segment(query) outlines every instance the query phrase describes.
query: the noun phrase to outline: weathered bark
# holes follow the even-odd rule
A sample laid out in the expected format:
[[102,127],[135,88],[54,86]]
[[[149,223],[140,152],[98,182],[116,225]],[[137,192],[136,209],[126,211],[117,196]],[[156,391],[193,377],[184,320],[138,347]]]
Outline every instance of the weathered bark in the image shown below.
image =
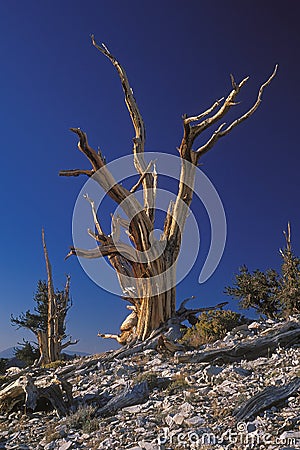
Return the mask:
[[128,386],[118,395],[112,398],[106,405],[101,408],[97,410],[96,415],[102,416],[106,416],[113,415],[119,410],[125,407],[131,406],[144,403],[148,400],[149,394],[149,390],[147,381],[144,381],[138,384],[137,384],[132,387]]
[[[67,382],[60,383],[57,379],[49,381],[47,379],[39,385],[34,381],[32,377],[28,375],[24,375],[0,390],[0,412],[8,412],[18,405],[25,408],[25,411],[34,411],[38,408],[44,409],[48,408],[47,403],[50,403],[57,413],[59,417],[64,416],[67,414],[72,399],[71,394],[71,385]],[[65,400],[63,396],[63,392],[65,390],[67,399]]]
[[53,285],[52,270],[48,255],[45,239],[44,230],[42,230],[42,237],[43,247],[45,259],[47,274],[48,296],[48,320],[47,327],[48,361],[51,362],[59,359],[59,351],[57,343],[57,339],[58,335],[56,315],[57,315],[55,301],[54,290]]
[[286,385],[282,386],[270,386],[266,388],[244,403],[238,408],[234,411],[234,415],[238,421],[250,420],[253,416],[254,419],[258,414],[271,407],[282,403],[287,399],[300,391],[300,377],[295,377],[291,382]]
[[[100,336],[114,338],[123,344],[147,339],[153,331],[159,328],[176,314],[176,264],[181,245],[182,235],[192,199],[196,170],[200,158],[209,151],[220,138],[226,135],[236,126],[251,116],[259,106],[264,88],[269,85],[277,70],[277,65],[272,75],[259,89],[258,96],[252,108],[226,127],[224,123],[215,131],[207,142],[196,150],[192,148],[195,140],[202,133],[222,119],[235,104],[236,97],[248,79],[247,77],[238,84],[231,75],[232,90],[227,97],[216,101],[210,108],[196,116],[183,116],[183,136],[179,149],[181,161],[181,171],[176,202],[170,202],[164,225],[163,242],[165,246],[162,254],[157,253],[156,245],[151,245],[149,237],[154,228],[155,206],[157,175],[153,161],[146,165],[144,160],[145,128],[143,120],[124,69],[104,44],[98,45],[92,36],[92,44],[110,60],[116,69],[120,78],[127,106],[135,132],[133,143],[134,164],[140,178],[130,191],[115,181],[105,164],[104,158],[89,145],[86,134],[79,129],[70,129],[79,136],[78,149],[89,159],[92,170],[66,170],[59,173],[63,176],[77,176],[83,174],[93,178],[118,205],[122,204],[122,208],[130,220],[129,231],[132,246],[119,242],[118,227],[122,225],[119,220],[115,220],[114,239],[104,233],[99,223],[93,203],[90,199],[96,230],[96,234],[89,229],[89,234],[97,241],[97,248],[92,250],[72,248],[68,256],[72,255],[87,258],[107,257],[117,273],[121,288],[126,295],[129,293],[129,302],[135,306],[137,318],[136,324],[129,330],[122,330],[120,335],[103,333],[99,333]],[[134,194],[141,184],[143,188],[144,203],[142,207]],[[142,254],[144,259],[141,261],[138,255]],[[133,287],[131,279],[136,280]],[[154,169],[151,173],[152,165]]]
[[37,332],[38,345],[39,347],[40,357],[38,363],[38,365],[48,364],[50,362],[49,358],[48,343],[48,338],[46,332],[39,330]]
[[300,334],[300,329],[294,322],[290,322],[282,329],[270,336],[256,338],[251,341],[242,342],[233,346],[230,346],[207,351],[200,351],[197,353],[181,355],[177,355],[175,358],[176,363],[187,362],[193,363],[206,362],[212,362],[221,364],[230,362],[239,361],[243,359],[248,360],[254,360],[260,357],[270,357],[272,354],[279,346],[284,347],[289,347],[299,342]]

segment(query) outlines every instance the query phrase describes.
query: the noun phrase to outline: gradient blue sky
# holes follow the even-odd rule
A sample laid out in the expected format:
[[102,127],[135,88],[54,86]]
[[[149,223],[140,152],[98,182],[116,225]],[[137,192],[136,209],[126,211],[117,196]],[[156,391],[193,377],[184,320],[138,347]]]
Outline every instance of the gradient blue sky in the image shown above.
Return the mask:
[[225,207],[228,225],[228,237],[224,255],[216,273],[203,285],[198,284],[199,269],[207,251],[209,236],[203,237],[203,249],[197,263],[186,279],[178,287],[178,300],[193,294],[197,296],[196,304],[208,305],[227,300],[223,293],[224,287],[232,282],[234,273],[243,262],[251,269],[273,267],[278,268],[280,263],[278,249],[283,243],[282,231],[289,219],[292,224],[294,252],[300,253],[299,174],[299,19],[300,7],[298,1],[188,1],[32,1],[1,1],[0,8],[1,102],[0,106],[1,126],[1,264],[0,350],[13,345],[29,334],[18,331],[10,325],[10,313],[16,314],[33,306],[32,298],[38,280],[46,277],[41,241],[41,228],[45,227],[48,248],[53,267],[55,286],[62,288],[66,272],[71,274],[71,291],[74,305],[69,314],[68,331],[81,342],[75,348],[96,353],[112,347],[114,342],[103,341],[96,337],[97,331],[115,332],[126,313],[124,301],[102,290],[89,279],[75,258],[63,261],[72,242],[71,225],[74,202],[86,178],[58,178],[59,169],[88,168],[89,164],[77,150],[75,136],[68,131],[71,126],[84,128],[93,147],[100,146],[108,161],[131,152],[132,127],[125,106],[118,78],[111,64],[91,45],[90,34],[94,33],[98,42],[105,42],[125,66],[146,124],[148,150],[175,153],[182,135],[181,114],[198,114],[231,89],[229,74],[233,73],[238,80],[249,74],[251,78],[240,96],[240,113],[254,100],[258,86],[268,77],[276,62],[280,65],[277,77],[265,93],[261,107],[251,119],[236,129],[205,156],[203,169],[217,189]]

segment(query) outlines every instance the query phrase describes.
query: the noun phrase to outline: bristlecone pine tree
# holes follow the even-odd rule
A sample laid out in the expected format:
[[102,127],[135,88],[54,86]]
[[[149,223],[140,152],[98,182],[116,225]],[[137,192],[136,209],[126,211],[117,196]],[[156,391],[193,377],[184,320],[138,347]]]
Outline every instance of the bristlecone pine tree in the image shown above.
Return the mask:
[[234,286],[225,288],[225,293],[239,300],[239,304],[241,308],[246,309],[253,308],[260,314],[272,319],[279,317],[287,317],[294,314],[300,314],[300,259],[294,254],[291,244],[291,230],[290,223],[288,223],[287,232],[283,231],[285,238],[286,244],[285,248],[279,250],[282,258],[281,273],[277,273],[275,269],[269,269],[265,272],[256,269],[252,274],[245,265],[240,268],[240,272],[235,275],[235,281]]
[[244,264],[240,269],[239,273],[235,275],[235,279],[234,286],[225,288],[225,293],[239,300],[239,306],[243,309],[248,309],[253,308],[258,314],[273,319],[281,315],[281,303],[279,299],[279,274],[273,269],[269,269],[265,272],[263,272],[258,269],[254,270],[252,274]]
[[19,347],[14,348],[15,352],[14,355],[18,360],[23,361],[26,365],[27,366],[31,365],[37,360],[39,360],[40,356],[38,345],[36,344],[23,339],[23,343],[18,343]]
[[47,274],[47,282],[39,280],[34,300],[36,302],[35,313],[32,313],[28,310],[17,317],[11,316],[11,321],[13,325],[20,327],[29,329],[36,336],[40,355],[39,364],[47,364],[59,360],[63,349],[78,342],[78,340],[72,341],[70,337],[69,341],[63,342],[66,337],[66,316],[71,304],[69,293],[70,283],[70,276],[67,276],[66,283],[64,290],[58,291],[54,291],[51,265],[49,260],[44,233],[42,229],[42,238]]
[[295,314],[300,314],[300,258],[295,255],[292,249],[291,242],[291,231],[290,222],[288,224],[287,232],[284,232],[286,243],[286,247],[282,250],[281,248],[280,253],[283,261],[281,268],[281,278],[279,295],[279,299],[283,308],[283,314],[287,316]]
[[[196,139],[204,132],[215,125],[236,105],[236,97],[247,81],[248,77],[237,83],[231,74],[232,89],[228,96],[217,101],[207,110],[196,116],[183,115],[183,137],[178,149],[181,160],[181,169],[179,185],[176,200],[170,203],[164,224],[163,240],[165,247],[162,255],[155,257],[155,245],[151,245],[151,236],[154,229],[157,175],[155,170],[152,170],[153,163],[146,165],[144,158],[145,134],[145,126],[126,74],[125,70],[104,44],[98,45],[92,35],[92,43],[100,52],[108,58],[116,69],[120,78],[125,97],[125,101],[130,115],[135,133],[133,140],[134,165],[140,178],[138,182],[130,191],[115,181],[105,164],[105,159],[89,145],[86,133],[78,128],[70,128],[79,138],[78,148],[88,159],[92,166],[90,170],[64,170],[59,173],[63,176],[77,176],[82,174],[93,178],[117,204],[122,204],[122,209],[130,219],[129,230],[132,246],[119,242],[115,245],[116,240],[110,235],[105,234],[99,222],[93,201],[90,199],[96,232],[89,231],[97,243],[96,249],[86,250],[72,247],[68,256],[73,255],[85,258],[107,257],[116,271],[123,292],[134,292],[135,294],[128,294],[129,307],[132,311],[121,326],[119,335],[103,334],[102,337],[113,337],[123,344],[146,339],[151,333],[176,315],[176,263],[180,249],[184,227],[193,195],[193,190],[196,168],[200,160],[215,144],[218,140],[228,134],[238,125],[250,117],[260,105],[264,89],[276,75],[277,65],[268,80],[260,87],[256,101],[248,111],[229,124],[223,123],[213,131],[210,138],[196,150],[192,148]],[[133,194],[141,185],[143,189],[144,204],[143,207]],[[114,236],[119,236],[119,231],[122,221],[113,217]],[[134,286],[125,284],[128,279],[134,279]],[[142,253],[146,259],[141,262],[139,257]],[[167,279],[165,273],[169,269]]]

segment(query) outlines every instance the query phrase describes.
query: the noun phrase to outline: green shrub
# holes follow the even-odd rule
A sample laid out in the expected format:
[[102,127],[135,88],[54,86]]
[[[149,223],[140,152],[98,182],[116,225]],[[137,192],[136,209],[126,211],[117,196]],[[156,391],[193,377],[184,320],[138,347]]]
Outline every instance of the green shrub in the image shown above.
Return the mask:
[[235,275],[234,287],[225,287],[225,293],[239,300],[239,306],[243,309],[247,309],[251,308],[255,309],[258,313],[267,317],[273,319],[281,315],[281,303],[279,299],[280,282],[278,273],[272,269],[267,270],[265,273],[257,269],[251,274],[248,269],[245,265],[240,268],[240,272]]
[[0,386],[5,383],[8,379],[8,377],[4,375],[0,375]]
[[38,347],[34,344],[30,343],[29,341],[23,340],[25,342],[21,343],[17,343],[22,346],[14,349],[15,353],[15,357],[21,361],[22,361],[28,366],[32,365],[36,359],[39,359],[40,355],[40,353]]
[[135,381],[136,383],[140,383],[144,381],[147,381],[150,391],[151,390],[158,386],[158,378],[156,373],[154,372],[143,372],[145,373],[141,373],[136,376]]
[[172,381],[166,389],[165,391],[167,395],[171,395],[179,393],[183,390],[189,387],[189,385],[185,378],[185,375],[183,374],[177,374],[172,380]]
[[56,360],[58,361],[54,361],[50,363],[45,364],[43,367],[47,369],[55,369],[64,365],[66,365],[66,361],[60,360]]
[[197,348],[203,344],[212,342],[224,338],[227,332],[240,325],[245,323],[245,318],[238,313],[228,310],[214,310],[212,311],[205,312],[200,315],[197,323],[192,327],[187,329],[187,330],[180,342],[194,348]]
[[292,249],[291,242],[291,230],[290,225],[288,222],[287,232],[284,232],[286,243],[285,249],[279,249],[282,260],[280,273],[273,269],[269,269],[264,272],[257,269],[251,274],[245,265],[239,269],[239,273],[235,275],[234,286],[225,288],[225,293],[238,300],[241,308],[246,309],[253,308],[260,314],[269,318],[274,319],[278,317],[286,318],[290,315],[300,314],[300,258],[295,255]]
[[65,420],[65,424],[69,429],[73,429],[80,430],[84,433],[90,433],[99,429],[99,423],[98,419],[94,417],[94,415],[96,408],[90,405],[86,405],[84,406],[80,406],[77,411],[68,416]]

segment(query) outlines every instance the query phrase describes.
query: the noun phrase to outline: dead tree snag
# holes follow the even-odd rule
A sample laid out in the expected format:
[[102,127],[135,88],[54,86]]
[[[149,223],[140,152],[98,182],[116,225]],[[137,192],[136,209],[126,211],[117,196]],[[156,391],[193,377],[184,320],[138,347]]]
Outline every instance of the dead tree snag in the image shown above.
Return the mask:
[[[183,137],[178,150],[181,160],[181,170],[177,196],[175,201],[171,201],[165,219],[163,235],[160,242],[164,247],[164,251],[159,256],[151,242],[150,236],[154,229],[157,176],[153,160],[147,165],[144,159],[145,135],[145,126],[126,73],[123,67],[104,44],[98,45],[92,36],[92,43],[103,55],[107,57],[116,69],[121,82],[127,106],[135,133],[133,140],[133,150],[134,164],[140,180],[129,190],[116,182],[107,167],[101,153],[97,152],[89,145],[86,133],[77,128],[70,128],[79,138],[78,148],[91,163],[91,170],[65,170],[60,172],[60,176],[77,176],[82,174],[93,178],[116,203],[121,206],[130,221],[129,227],[132,246],[119,241],[117,246],[111,235],[106,235],[102,229],[92,201],[88,199],[91,205],[96,232],[89,230],[89,234],[96,240],[98,246],[90,251],[72,247],[68,256],[75,255],[84,258],[92,258],[107,257],[116,271],[123,293],[129,293],[127,299],[134,308],[128,319],[133,326],[123,326],[119,335],[98,333],[102,337],[116,338],[120,343],[126,344],[137,339],[144,340],[176,314],[176,264],[182,241],[182,235],[193,195],[193,188],[196,170],[199,161],[216,143],[219,139],[227,135],[238,125],[250,117],[260,105],[264,89],[269,85],[276,74],[277,66],[267,81],[260,87],[257,98],[252,107],[245,113],[229,124],[223,123],[215,129],[217,123],[236,105],[236,97],[249,78],[247,77],[237,84],[231,75],[232,89],[226,98],[221,98],[205,111],[196,116],[183,115]],[[197,138],[210,127],[214,130],[206,143],[193,151],[193,146]],[[134,193],[141,185],[143,189],[143,205],[135,198]],[[118,234],[122,223],[116,217],[113,225],[114,233]],[[134,281],[132,286],[127,284],[128,277]],[[158,290],[152,280],[153,278],[159,286]]]

